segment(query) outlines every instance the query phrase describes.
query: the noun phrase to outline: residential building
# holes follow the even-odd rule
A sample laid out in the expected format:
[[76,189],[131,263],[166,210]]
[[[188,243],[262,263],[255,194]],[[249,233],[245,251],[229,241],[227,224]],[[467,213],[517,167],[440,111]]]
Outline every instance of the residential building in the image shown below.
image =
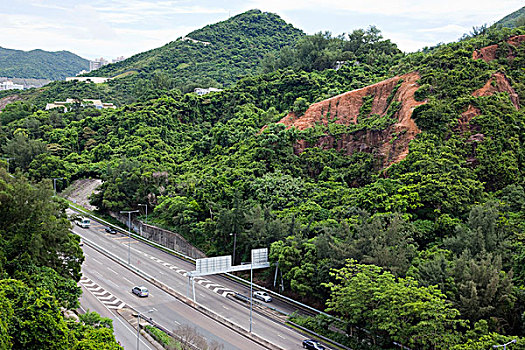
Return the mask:
[[102,57],[100,58],[93,60],[95,61],[90,61],[90,70],[88,71],[92,71],[100,68],[105,65],[109,64],[109,62]]
[[[82,102],[80,102],[80,107],[93,107],[97,109],[105,109],[109,108],[114,109],[117,107],[112,103],[104,103],[100,100],[94,99],[82,99]],[[64,102],[60,101],[56,101],[52,103],[47,103],[45,109],[46,110],[57,108],[61,108],[64,112],[68,112],[68,107],[79,102],[78,100],[69,98]]]
[[12,83],[14,82],[7,80],[9,81],[1,82],[0,83],[0,90],[6,90],[17,89],[22,90],[24,89],[24,85],[18,84]]
[[219,92],[224,90],[216,88],[210,87],[208,88],[195,88],[194,91],[197,95],[201,96],[207,94],[211,92]]
[[120,56],[112,60],[112,63],[115,63],[125,60],[124,56]]

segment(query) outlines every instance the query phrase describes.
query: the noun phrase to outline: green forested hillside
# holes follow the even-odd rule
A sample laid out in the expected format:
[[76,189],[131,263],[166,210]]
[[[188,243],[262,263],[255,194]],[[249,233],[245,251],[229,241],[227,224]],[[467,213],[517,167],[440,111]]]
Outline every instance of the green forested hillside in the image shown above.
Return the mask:
[[256,73],[259,69],[259,62],[265,54],[276,51],[285,46],[293,44],[304,33],[285,22],[277,15],[257,10],[251,10],[226,20],[189,33],[186,38],[198,41],[184,40],[180,38],[159,48],[141,53],[119,63],[103,67],[96,71],[96,75],[112,77],[128,71],[135,71],[142,75],[151,76],[157,71],[161,71],[169,76],[173,86],[185,91],[192,91],[194,87],[217,87],[230,85],[242,77]]
[[[513,29],[490,29],[474,37],[405,56],[376,32],[361,53],[349,49],[361,35],[335,39],[321,35],[308,36],[289,49],[297,54],[291,64],[282,64],[280,56],[266,58],[266,74],[245,77],[220,93],[198,96],[173,89],[149,90],[136,102],[115,110],[75,109],[67,113],[40,110],[29,101],[12,103],[0,115],[0,147],[4,156],[14,158],[10,164],[35,180],[61,176],[67,183],[77,178],[95,176],[106,180],[92,201],[102,211],[136,209],[138,203],[149,203],[150,221],[177,231],[210,255],[232,254],[234,235],[237,239],[235,262],[246,261],[252,248],[269,246],[272,265],[278,262],[279,285],[273,286],[274,268],[257,276],[267,286],[332,313],[343,321],[335,325],[352,337],[330,330],[331,319],[323,317],[294,320],[356,348],[392,348],[395,341],[413,349],[484,349],[517,338],[515,349],[525,349],[525,180],[525,113],[522,106],[525,99],[525,43],[508,39],[525,33],[525,27]],[[411,114],[421,132],[410,144],[407,158],[386,168],[382,166],[381,154],[364,146],[350,154],[316,144],[319,139],[357,136],[355,132],[389,131],[379,117],[367,109],[373,98],[363,97],[357,124],[346,127],[329,120],[301,130],[276,123],[290,111],[300,115],[312,103],[398,75],[417,71],[420,77],[415,98],[422,103]],[[349,62],[336,71],[315,63],[320,56],[338,60],[343,54]],[[474,51],[497,44],[493,59],[473,59]],[[315,45],[325,53],[307,58],[299,55],[301,45]],[[89,86],[91,93],[109,93],[109,85]],[[84,84],[59,86],[84,95]],[[399,107],[392,95],[376,97]],[[300,139],[308,145],[301,153],[295,151]],[[337,55],[326,54],[335,47]]]
[[499,27],[504,27],[513,28],[525,25],[525,7],[522,7],[522,8],[506,16],[494,24],[494,26]]
[[83,70],[89,69],[89,61],[67,51],[51,52],[40,50],[25,51],[9,49],[0,47],[0,76],[8,77],[40,79],[61,80],[68,76],[74,76]]
[[90,84],[75,82],[53,82],[40,89],[32,89],[24,92],[6,91],[0,92],[0,98],[11,94],[20,94],[22,98],[41,108],[48,102],[76,97],[101,99],[106,102],[112,102],[119,106],[138,101],[143,101],[173,93],[193,91],[197,87],[223,87],[231,85],[243,77],[258,74],[262,69],[260,63],[265,55],[278,52],[281,48],[293,45],[303,35],[302,31],[285,22],[275,14],[252,10],[223,21],[192,32],[187,37],[196,40],[209,42],[209,45],[179,39],[160,48],[141,53],[121,62],[105,66],[90,75],[117,77],[104,84]]

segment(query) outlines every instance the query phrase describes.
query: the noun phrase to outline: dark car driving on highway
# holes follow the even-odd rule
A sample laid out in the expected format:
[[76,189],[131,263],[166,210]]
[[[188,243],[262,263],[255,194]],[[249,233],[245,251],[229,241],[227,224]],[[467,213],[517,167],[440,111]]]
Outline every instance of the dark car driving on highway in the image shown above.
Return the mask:
[[107,226],[106,228],[105,226],[105,231],[111,234],[116,234],[117,232],[116,230],[111,227]]

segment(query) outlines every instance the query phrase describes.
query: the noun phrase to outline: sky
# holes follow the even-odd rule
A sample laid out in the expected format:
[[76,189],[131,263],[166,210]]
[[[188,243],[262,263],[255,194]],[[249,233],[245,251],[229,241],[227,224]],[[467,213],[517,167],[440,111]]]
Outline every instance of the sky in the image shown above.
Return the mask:
[[472,30],[473,26],[489,25],[524,6],[523,0],[304,0],[95,0],[88,1],[69,0],[0,0],[0,47],[22,50],[42,49],[48,51],[67,50],[87,59],[103,57],[110,60],[120,56],[126,57],[161,46],[206,25],[226,20],[230,17],[251,9],[258,9],[278,14],[281,18],[309,34],[327,31],[337,35],[373,25],[381,30],[383,37],[395,42],[402,51],[411,52],[427,46],[454,41]]

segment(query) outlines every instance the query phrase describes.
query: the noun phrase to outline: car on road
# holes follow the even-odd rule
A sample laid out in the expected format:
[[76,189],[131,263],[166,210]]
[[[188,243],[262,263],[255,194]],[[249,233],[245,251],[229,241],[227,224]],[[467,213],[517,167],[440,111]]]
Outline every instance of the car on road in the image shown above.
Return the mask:
[[147,297],[149,294],[149,292],[147,288],[143,286],[136,286],[132,288],[132,293],[135,294],[140,297]]
[[265,302],[270,302],[272,301],[272,297],[267,293],[263,291],[256,291],[253,293],[253,297],[257,299],[261,300]]
[[303,348],[311,350],[325,350],[325,347],[318,342],[318,341],[311,339],[307,339],[303,341]]
[[114,228],[107,226],[105,227],[105,231],[111,234],[116,234],[117,232]]
[[89,228],[90,226],[90,220],[87,218],[79,218],[75,221],[76,225],[77,225],[83,228]]

